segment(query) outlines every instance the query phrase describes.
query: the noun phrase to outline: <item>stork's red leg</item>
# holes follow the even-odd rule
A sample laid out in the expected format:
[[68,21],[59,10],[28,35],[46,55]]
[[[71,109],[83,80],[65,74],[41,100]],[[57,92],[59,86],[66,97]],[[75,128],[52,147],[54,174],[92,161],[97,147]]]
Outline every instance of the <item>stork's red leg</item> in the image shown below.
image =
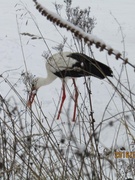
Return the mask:
[[62,98],[60,107],[57,118],[58,120],[60,117],[61,112],[63,104],[66,98],[65,85],[65,81],[63,79],[62,86],[62,93],[63,91]]
[[78,92],[77,87],[75,81],[75,79],[71,79],[73,80],[73,82],[75,89],[75,97],[74,102],[75,100],[74,109],[73,117],[72,121],[74,121],[75,123],[76,113],[77,104],[78,96]]

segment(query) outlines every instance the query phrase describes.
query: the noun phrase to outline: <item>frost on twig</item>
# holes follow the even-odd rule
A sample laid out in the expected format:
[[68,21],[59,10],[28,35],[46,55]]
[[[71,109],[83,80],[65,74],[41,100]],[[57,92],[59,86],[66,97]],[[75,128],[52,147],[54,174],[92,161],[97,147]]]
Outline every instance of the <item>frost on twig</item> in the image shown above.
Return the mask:
[[63,52],[64,46],[67,41],[67,38],[65,37],[63,37],[63,42],[61,42],[61,43],[54,47],[52,48],[58,51],[59,52]]
[[48,59],[49,57],[50,52],[48,51],[43,51],[42,56],[44,59]]
[[[78,27],[84,31],[85,32],[91,34],[93,29],[94,29],[95,25],[95,18],[92,18],[91,15],[91,9],[90,7],[83,9],[82,10],[79,6],[75,7],[72,7],[72,0],[64,0],[65,6],[66,20],[71,23],[77,27]],[[76,48],[83,52],[82,39],[81,39],[73,33],[72,34]],[[56,3],[56,2],[54,3],[57,14],[62,18],[61,11],[64,6]],[[59,44],[55,50],[62,52],[64,47],[63,44]],[[76,43],[77,41],[77,45]],[[77,46],[78,44],[78,48]]]
[[95,19],[90,17],[90,7],[87,7],[89,8],[83,10],[78,7],[72,8],[67,7],[66,10],[69,23],[70,22],[81,29],[85,32],[91,34],[92,31],[94,27],[95,21]]
[[103,40],[100,39],[95,36],[85,32],[80,28],[69,22],[63,19],[58,15],[50,11],[46,8],[41,5],[41,4],[36,1],[38,0],[33,0],[36,6],[36,9],[38,9],[38,11],[50,21],[62,28],[66,28],[68,30],[66,31],[71,31],[74,35],[80,39],[83,39],[86,44],[90,46],[94,44],[95,44],[96,48],[99,48],[101,52],[102,51],[104,50],[108,51],[108,55],[114,55],[116,59],[120,59],[124,61],[125,64],[128,64],[134,68],[135,68],[135,66],[128,61],[128,58],[122,58],[122,54],[118,51],[114,49],[110,46],[106,44]]
[[26,36],[27,36],[31,37],[32,40],[38,39],[42,39],[43,38],[36,35],[24,32],[25,33],[21,33],[21,35]]
[[[74,25],[78,27],[83,30],[83,31],[89,33],[90,35],[92,31],[95,26],[95,18],[92,18],[91,15],[91,9],[90,7],[83,9],[82,10],[79,6],[75,7],[72,7],[72,1],[70,0],[64,0],[64,2],[66,6],[65,13],[66,11],[67,21],[68,21]],[[63,5],[57,4],[56,2],[54,3],[56,11],[59,16],[61,16],[61,13],[60,13],[63,7]]]

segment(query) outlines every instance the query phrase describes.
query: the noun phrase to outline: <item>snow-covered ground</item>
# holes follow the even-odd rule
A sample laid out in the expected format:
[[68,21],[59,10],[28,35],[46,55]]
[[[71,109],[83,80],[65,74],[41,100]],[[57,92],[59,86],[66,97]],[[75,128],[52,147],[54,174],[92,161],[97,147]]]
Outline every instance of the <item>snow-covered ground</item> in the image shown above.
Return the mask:
[[[0,11],[0,75],[5,71],[4,76],[9,76],[8,78],[12,84],[17,83],[17,88],[22,97],[26,99],[27,95],[24,91],[24,86],[21,82],[17,82],[23,70],[25,71],[24,57],[27,65],[27,70],[37,76],[46,76],[45,63],[42,55],[43,51],[47,51],[47,47],[42,40],[32,40],[28,37],[21,36],[22,45],[20,41],[19,32],[25,32],[33,34],[40,35],[38,30],[34,22],[26,12],[29,11],[37,24],[46,40],[48,46],[54,54],[55,50],[50,48],[57,46],[56,45],[62,41],[62,37],[51,23],[47,21],[45,17],[41,16],[39,12],[35,8],[34,3],[30,0],[23,0],[23,2],[26,6],[27,10],[22,5],[22,2],[18,0],[8,1],[10,0],[1,0]],[[135,0],[120,0],[116,1],[112,0],[85,0],[83,1],[73,0],[73,6],[78,6],[82,8],[86,8],[90,5],[92,17],[95,17],[96,21],[96,25],[93,31],[94,34],[105,42],[121,52],[123,52],[123,45],[121,33],[118,23],[120,24],[124,35],[126,56],[128,57],[130,62],[134,64],[135,54],[134,55],[135,33],[135,24],[134,20],[135,14]],[[101,81],[91,77],[92,87],[92,97],[94,113],[94,117],[97,124],[102,120],[103,112],[113,93],[114,89],[110,86],[106,80]],[[51,84],[40,89],[38,93],[38,98],[41,103],[47,117],[51,119],[51,115],[53,116],[56,110],[55,103],[57,104],[61,88],[61,81],[58,79]],[[117,127],[120,128],[119,132],[118,143],[117,141],[118,146],[125,146],[127,140],[124,134],[126,134],[124,127],[118,127],[119,123],[117,120],[117,125],[111,128],[105,128],[100,139],[102,145],[109,148],[113,144],[113,140],[117,132]],[[114,56],[108,56],[106,52],[99,52],[99,50],[93,47],[94,55],[96,59],[106,64],[108,63],[116,75],[120,73],[122,62],[121,60],[117,61]],[[107,118],[121,112],[122,107],[121,98],[115,93],[114,101],[109,106],[108,110],[105,114],[106,119]],[[0,81],[0,95],[10,97],[12,92],[9,93],[9,86],[5,83]],[[132,67],[127,67],[132,91],[135,85],[135,75]],[[42,0],[38,1],[47,8],[55,12],[53,1]],[[83,94],[84,92],[83,78],[76,81],[80,92]],[[65,30],[61,30],[62,34],[68,37],[70,33]],[[63,5],[63,0],[57,0],[56,2]],[[68,82],[69,86],[73,91],[71,82]],[[68,103],[68,99],[64,106],[66,110]],[[123,74],[122,79],[123,83],[125,79]],[[23,58],[22,49],[23,48],[24,56]],[[65,123],[67,118],[63,118]],[[62,121],[57,122],[59,125]],[[117,83],[113,79],[112,82]],[[63,113],[61,117],[65,117]],[[79,101],[81,104],[81,97]],[[68,50],[69,46],[65,49]],[[69,97],[68,93],[66,97]]]

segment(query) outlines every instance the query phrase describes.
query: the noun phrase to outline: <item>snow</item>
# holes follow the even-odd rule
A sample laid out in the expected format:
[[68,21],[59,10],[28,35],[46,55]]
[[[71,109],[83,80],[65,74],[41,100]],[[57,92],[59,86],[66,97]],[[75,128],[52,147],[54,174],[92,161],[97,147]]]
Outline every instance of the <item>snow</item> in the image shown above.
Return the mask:
[[41,4],[36,1],[35,0],[36,7],[42,15],[46,17],[49,20],[58,26],[62,28],[66,28],[68,32],[69,31],[71,31],[76,37],[80,37],[83,38],[85,43],[90,44],[95,44],[96,48],[99,48],[99,46],[102,50],[103,52],[104,49],[109,52],[107,53],[110,55],[114,54],[116,57],[116,59],[120,58],[125,59],[121,57],[121,53],[117,50],[115,50],[109,45],[105,44],[105,42],[96,36],[89,34],[85,32],[80,28],[65,20],[55,13],[54,13],[41,5]]
[[[26,63],[28,71],[37,76],[46,76],[45,61],[42,56],[43,51],[51,50],[52,54],[57,52],[52,47],[62,42],[61,34],[71,37],[68,31],[59,29],[60,34],[51,23],[36,10],[33,1],[23,0],[23,3],[18,0],[8,1],[10,0],[1,0],[0,23],[0,73],[5,78],[7,78],[20,94],[25,102],[27,102],[27,93],[24,89],[26,88],[19,78],[20,78],[22,71],[26,71],[25,63]],[[96,18],[96,23],[93,33],[90,37],[107,45],[108,49],[113,48],[116,54],[120,52],[123,54],[123,46],[120,28],[114,18],[115,17],[120,24],[124,34],[125,46],[125,53],[131,63],[135,64],[134,62],[135,56],[134,50],[135,38],[135,23],[132,18],[135,17],[135,0],[120,0],[116,1],[112,0],[85,0],[85,3],[77,0],[73,0],[73,5],[83,8],[90,6],[92,15]],[[124,146],[128,148],[127,142],[126,129],[121,124],[126,116],[130,116],[126,123],[132,123],[131,109],[126,106],[114,89],[107,80],[101,81],[95,78],[90,79],[92,95],[92,103],[94,111],[95,125],[98,125],[103,119],[104,121],[102,127],[104,129],[100,134],[100,142],[103,147],[109,148],[117,146]],[[44,110],[45,115],[49,118],[49,122],[56,131],[60,126],[60,129],[65,129],[68,120],[65,114],[68,112],[69,105],[71,107],[70,112],[70,119],[72,119],[73,102],[69,102],[74,90],[71,82],[68,82],[67,93],[67,99],[64,105],[63,113],[61,114],[62,120],[52,122],[52,120],[57,111],[57,105],[59,100],[59,96],[61,92],[61,81],[57,78],[53,83],[38,90],[38,100]],[[96,48],[92,47],[93,52],[96,59],[106,64],[109,64],[113,70],[116,77],[110,80],[117,86],[117,81],[114,79],[119,77],[118,74],[122,73],[121,82],[123,82],[124,86],[128,87],[127,77],[122,70],[122,61],[116,60],[114,56],[108,56],[105,51],[101,52]],[[11,90],[8,83],[2,78],[0,78],[0,93],[3,97],[8,98],[12,96],[15,98],[20,109],[24,109],[20,102]],[[18,31],[22,33],[25,32],[41,36],[37,27],[36,26],[36,22],[46,40],[44,42],[41,40],[31,40],[30,37],[25,36],[21,36],[22,44],[21,44]],[[87,93],[84,83],[84,78],[76,80],[79,91],[81,97],[81,94],[87,105],[90,105],[86,95]],[[132,67],[127,66],[127,68],[131,90],[134,92],[135,84],[135,75]],[[55,11],[52,1],[42,0],[38,1],[45,7],[53,12]],[[25,4],[32,16],[28,14],[22,4]],[[77,138],[79,133],[78,126],[74,130]],[[70,51],[70,40],[66,46],[66,50]],[[108,125],[111,120],[115,125],[111,127]],[[125,110],[125,117],[120,116],[123,110]],[[46,121],[45,123],[46,130],[50,128]],[[83,152],[83,144],[80,144],[80,151]],[[124,94],[127,93],[125,88],[121,87]],[[79,96],[79,104],[82,105],[82,100]],[[84,114],[88,112],[82,106],[82,112],[84,109]],[[109,105],[109,101],[113,96],[113,100]],[[124,96],[129,100],[129,94]],[[112,141],[117,137],[117,143]],[[74,127],[74,123],[72,121],[70,125]],[[62,3],[62,0],[57,0],[58,3]],[[36,106],[34,106],[32,110],[36,110]],[[110,117],[110,121],[104,120]],[[68,131],[64,130],[65,134],[67,135]],[[35,18],[35,22],[33,21],[32,17]],[[22,55],[22,47],[24,53]],[[130,131],[134,134],[134,130]],[[79,121],[75,124],[78,125]]]

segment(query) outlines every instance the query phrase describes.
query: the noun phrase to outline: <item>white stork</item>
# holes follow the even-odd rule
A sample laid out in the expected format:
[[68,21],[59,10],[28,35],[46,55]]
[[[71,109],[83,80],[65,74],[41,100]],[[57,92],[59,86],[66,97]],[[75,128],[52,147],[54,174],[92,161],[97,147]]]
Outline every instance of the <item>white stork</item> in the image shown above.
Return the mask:
[[108,76],[112,77],[113,75],[111,68],[104,64],[84,54],[80,53],[65,52],[61,52],[61,53],[54,54],[53,56],[49,57],[46,63],[47,77],[45,78],[39,77],[35,78],[32,82],[30,96],[29,94],[29,99],[27,104],[30,108],[31,106],[37,91],[41,86],[44,86],[49,84],[54,81],[57,77],[61,78],[62,82],[62,89],[63,93],[61,102],[60,107],[58,113],[57,119],[59,119],[64,101],[66,97],[65,88],[65,82],[66,78],[72,78],[75,89],[75,97],[74,101],[75,101],[73,117],[73,121],[75,121],[76,115],[76,111],[78,95],[77,87],[75,82],[75,78],[87,76],[93,76],[100,79],[104,79],[107,75]]

